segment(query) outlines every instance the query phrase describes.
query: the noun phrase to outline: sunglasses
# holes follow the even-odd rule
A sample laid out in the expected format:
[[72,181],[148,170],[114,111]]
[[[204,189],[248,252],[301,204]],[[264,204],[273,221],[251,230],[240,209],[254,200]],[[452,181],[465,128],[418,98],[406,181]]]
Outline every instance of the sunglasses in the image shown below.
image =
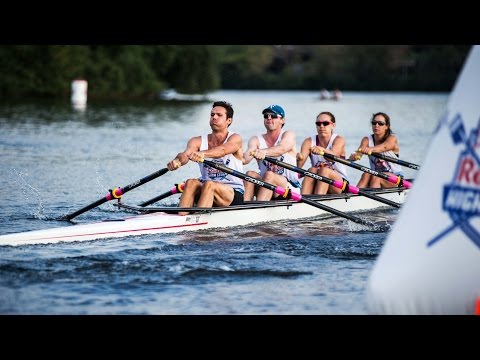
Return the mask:
[[372,126],[373,125],[377,125],[382,126],[386,125],[386,123],[382,121],[371,121]]
[[275,119],[279,117],[279,115],[275,113],[266,113],[263,115],[264,119],[268,119],[269,115],[272,119]]
[[315,126],[323,126],[325,127],[330,125],[331,124],[333,123],[329,121],[318,121],[314,123],[317,125]]

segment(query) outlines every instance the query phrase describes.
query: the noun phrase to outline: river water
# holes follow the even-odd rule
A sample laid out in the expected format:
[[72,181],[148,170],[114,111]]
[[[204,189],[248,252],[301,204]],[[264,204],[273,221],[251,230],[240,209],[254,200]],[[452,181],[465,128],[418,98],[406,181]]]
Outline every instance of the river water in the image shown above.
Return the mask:
[[[295,221],[223,230],[164,235],[153,235],[70,243],[13,247],[0,245],[0,314],[366,314],[365,289],[369,273],[389,232],[358,231],[345,220],[332,217],[321,221]],[[298,91],[219,91],[209,94],[206,102],[155,102],[128,104],[89,103],[85,110],[73,109],[68,102],[49,102],[0,103],[0,234],[5,234],[67,225],[54,219],[78,209],[104,196],[110,188],[129,184],[161,168],[183,148],[190,137],[209,132],[209,115],[213,100],[225,100],[233,103],[235,114],[231,129],[243,136],[245,149],[250,136],[264,132],[262,109],[275,102],[286,110],[286,128],[296,132],[298,149],[306,137],[315,133],[315,116],[322,111],[330,111],[336,116],[338,133],[346,138],[348,154],[357,148],[362,137],[369,133],[371,114],[382,110],[391,116],[393,130],[400,140],[400,158],[421,165],[433,131],[446,105],[449,94],[406,93],[362,93],[346,92],[340,101],[319,101],[319,93]],[[177,171],[169,173],[124,195],[123,202],[136,204],[168,190],[176,183],[198,175],[198,165],[190,163]],[[126,214],[107,203],[78,217],[77,222],[91,222],[106,218],[120,218]],[[367,219],[393,224],[399,212],[393,208],[360,215]],[[348,169],[351,183],[355,185],[361,175],[356,169]],[[176,194],[160,202],[171,205],[179,202]],[[415,178],[415,170],[403,168],[407,177]],[[359,163],[367,166],[366,157]],[[245,170],[254,168],[253,161]]]

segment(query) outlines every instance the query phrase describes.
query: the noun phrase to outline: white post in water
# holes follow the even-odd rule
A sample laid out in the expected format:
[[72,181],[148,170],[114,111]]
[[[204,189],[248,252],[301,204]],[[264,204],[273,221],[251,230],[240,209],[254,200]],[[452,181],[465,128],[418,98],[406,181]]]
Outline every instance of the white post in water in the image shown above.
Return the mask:
[[72,81],[71,88],[72,91],[71,98],[72,105],[77,109],[83,109],[86,107],[87,99],[87,92],[88,84],[86,80],[80,79],[76,79]]

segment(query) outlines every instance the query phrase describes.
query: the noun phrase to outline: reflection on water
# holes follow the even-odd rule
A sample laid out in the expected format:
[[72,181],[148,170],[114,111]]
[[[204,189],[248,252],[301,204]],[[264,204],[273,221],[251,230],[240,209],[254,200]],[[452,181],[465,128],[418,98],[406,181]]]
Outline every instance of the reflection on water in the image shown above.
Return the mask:
[[211,104],[204,101],[172,101],[168,102],[156,101],[128,103],[92,102],[82,106],[73,106],[67,103],[50,102],[44,100],[33,103],[0,103],[0,125],[11,125],[23,123],[44,124],[75,122],[90,126],[101,126],[111,123],[121,124],[127,126],[133,125],[137,126],[155,122],[181,122],[187,117],[192,116],[200,109]]

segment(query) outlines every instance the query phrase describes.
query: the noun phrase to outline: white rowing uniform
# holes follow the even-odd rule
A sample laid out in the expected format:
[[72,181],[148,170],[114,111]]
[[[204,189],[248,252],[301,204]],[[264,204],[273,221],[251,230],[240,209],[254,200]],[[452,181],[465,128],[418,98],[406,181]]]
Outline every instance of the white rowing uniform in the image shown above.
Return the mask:
[[[228,174],[220,170],[207,166],[202,163],[198,163],[202,177],[200,181],[204,182],[209,180],[222,183],[231,186],[234,190],[244,194],[244,185],[243,180],[238,177]],[[243,172],[243,161],[238,159],[232,154],[228,154],[220,158],[204,158],[211,161],[228,167],[236,171]],[[208,150],[208,135],[202,135],[201,142],[200,151]],[[224,143],[226,143],[231,136],[236,133],[232,132],[229,132]]]
[[[320,155],[310,153],[310,158],[312,166],[317,167],[327,167],[334,170],[338,172],[344,180],[348,181],[346,166],[343,164],[327,159]],[[333,146],[333,143],[338,134],[332,134],[332,135],[325,149],[327,150],[331,150]],[[318,146],[318,137],[319,136],[315,135],[311,137],[311,142],[312,146]]]
[[[387,172],[392,173],[398,176],[403,176],[402,167],[399,165],[370,155],[368,156],[370,164],[370,169],[380,172]],[[398,155],[391,150],[387,151],[381,153],[381,154],[398,159]],[[369,147],[373,147],[375,146],[374,142],[373,135],[368,135]]]
[[[298,173],[275,164],[271,163],[264,159],[265,160],[257,160],[261,176],[263,177],[268,170],[285,177],[292,186],[297,190],[301,189],[301,185],[299,181],[299,175]],[[278,160],[287,163],[291,165],[296,166],[296,158],[289,153],[285,153],[285,154],[275,157]],[[264,149],[268,147],[264,138],[262,135],[256,135],[259,141],[259,149]],[[285,131],[283,129],[273,146],[277,146],[280,142]]]

